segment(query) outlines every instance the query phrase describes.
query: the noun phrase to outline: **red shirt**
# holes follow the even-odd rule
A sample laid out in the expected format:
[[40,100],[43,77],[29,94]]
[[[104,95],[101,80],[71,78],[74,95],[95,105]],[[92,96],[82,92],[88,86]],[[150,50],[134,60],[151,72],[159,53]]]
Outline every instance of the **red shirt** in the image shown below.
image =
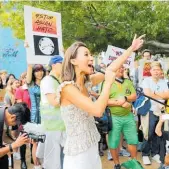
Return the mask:
[[28,89],[22,89],[22,87],[21,87],[17,89],[15,93],[15,98],[16,100],[20,100],[25,103],[26,103],[29,109],[31,108],[31,102],[29,94]]

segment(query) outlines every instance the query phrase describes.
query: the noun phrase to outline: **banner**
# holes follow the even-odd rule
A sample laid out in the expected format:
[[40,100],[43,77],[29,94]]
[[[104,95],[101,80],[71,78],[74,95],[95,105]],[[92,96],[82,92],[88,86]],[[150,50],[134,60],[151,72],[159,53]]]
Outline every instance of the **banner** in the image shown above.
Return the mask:
[[24,6],[24,12],[25,32],[26,40],[28,43],[29,47],[26,48],[27,54],[27,60],[28,64],[48,64],[49,61],[52,56],[57,55],[62,55],[63,57],[62,47],[63,49],[62,40],[61,17],[61,14],[59,13],[49,11],[36,8],[28,6]]
[[[117,59],[117,57],[121,56],[125,50],[114,46],[108,45],[108,47],[104,58],[103,59],[103,63],[107,64],[106,65]],[[133,51],[133,53],[127,60],[125,64],[124,64],[126,68],[133,68],[134,66],[134,60],[135,54]]]
[[5,89],[0,89],[0,103],[4,102],[4,98],[6,91]]
[[0,43],[0,70],[5,70],[9,73],[8,74],[12,73],[13,74],[18,78],[20,77],[21,73],[25,72],[27,67],[26,58],[26,53],[23,40],[20,40],[14,37],[13,34],[12,30],[9,28],[4,28],[0,26],[0,36],[1,34]]

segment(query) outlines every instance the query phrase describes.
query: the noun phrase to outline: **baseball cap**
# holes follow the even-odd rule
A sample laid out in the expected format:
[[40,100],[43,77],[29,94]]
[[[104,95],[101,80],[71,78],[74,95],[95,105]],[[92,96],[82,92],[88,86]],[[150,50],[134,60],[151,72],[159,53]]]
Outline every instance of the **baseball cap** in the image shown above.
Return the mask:
[[51,65],[58,63],[62,63],[63,62],[63,58],[59,55],[56,55],[52,57],[49,62],[49,66],[53,66]]

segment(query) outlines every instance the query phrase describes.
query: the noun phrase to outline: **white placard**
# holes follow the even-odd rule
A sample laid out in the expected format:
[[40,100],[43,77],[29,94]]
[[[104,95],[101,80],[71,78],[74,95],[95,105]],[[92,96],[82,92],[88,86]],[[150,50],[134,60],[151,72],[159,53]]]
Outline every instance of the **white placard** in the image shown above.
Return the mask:
[[[103,59],[103,63],[107,64],[106,65],[117,59],[117,57],[121,56],[125,50],[124,49],[109,45],[108,45],[106,53],[104,58]],[[133,68],[134,66],[134,61],[135,53],[133,52],[131,56],[127,59],[126,63],[124,64],[126,68]]]
[[49,61],[51,57],[55,55],[59,55],[59,54],[63,56],[62,34],[61,23],[61,14],[59,13],[49,11],[36,8],[28,6],[24,6],[24,14],[25,32],[26,42],[27,40],[29,46],[26,50],[27,54],[27,63],[30,64],[48,64]]

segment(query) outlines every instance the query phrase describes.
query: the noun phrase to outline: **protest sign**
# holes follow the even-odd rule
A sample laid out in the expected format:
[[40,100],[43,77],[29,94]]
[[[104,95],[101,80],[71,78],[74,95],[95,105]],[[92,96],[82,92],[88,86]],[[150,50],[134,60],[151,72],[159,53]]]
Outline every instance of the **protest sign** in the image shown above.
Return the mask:
[[[125,50],[124,49],[109,45],[108,46],[104,59],[103,57],[103,63],[107,64],[106,65],[117,59],[117,57],[121,56]],[[132,54],[127,60],[124,65],[125,65],[126,68],[133,68],[134,66],[134,61],[135,53],[133,52]]]
[[4,98],[6,91],[5,89],[0,89],[0,103],[4,102]]
[[27,52],[27,60],[28,64],[47,64],[52,56],[57,55],[63,55],[62,50],[62,39],[61,18],[61,14],[59,13],[54,12],[40,9],[28,6],[24,6],[24,12],[25,32],[26,40],[28,43],[29,47],[26,48]]

